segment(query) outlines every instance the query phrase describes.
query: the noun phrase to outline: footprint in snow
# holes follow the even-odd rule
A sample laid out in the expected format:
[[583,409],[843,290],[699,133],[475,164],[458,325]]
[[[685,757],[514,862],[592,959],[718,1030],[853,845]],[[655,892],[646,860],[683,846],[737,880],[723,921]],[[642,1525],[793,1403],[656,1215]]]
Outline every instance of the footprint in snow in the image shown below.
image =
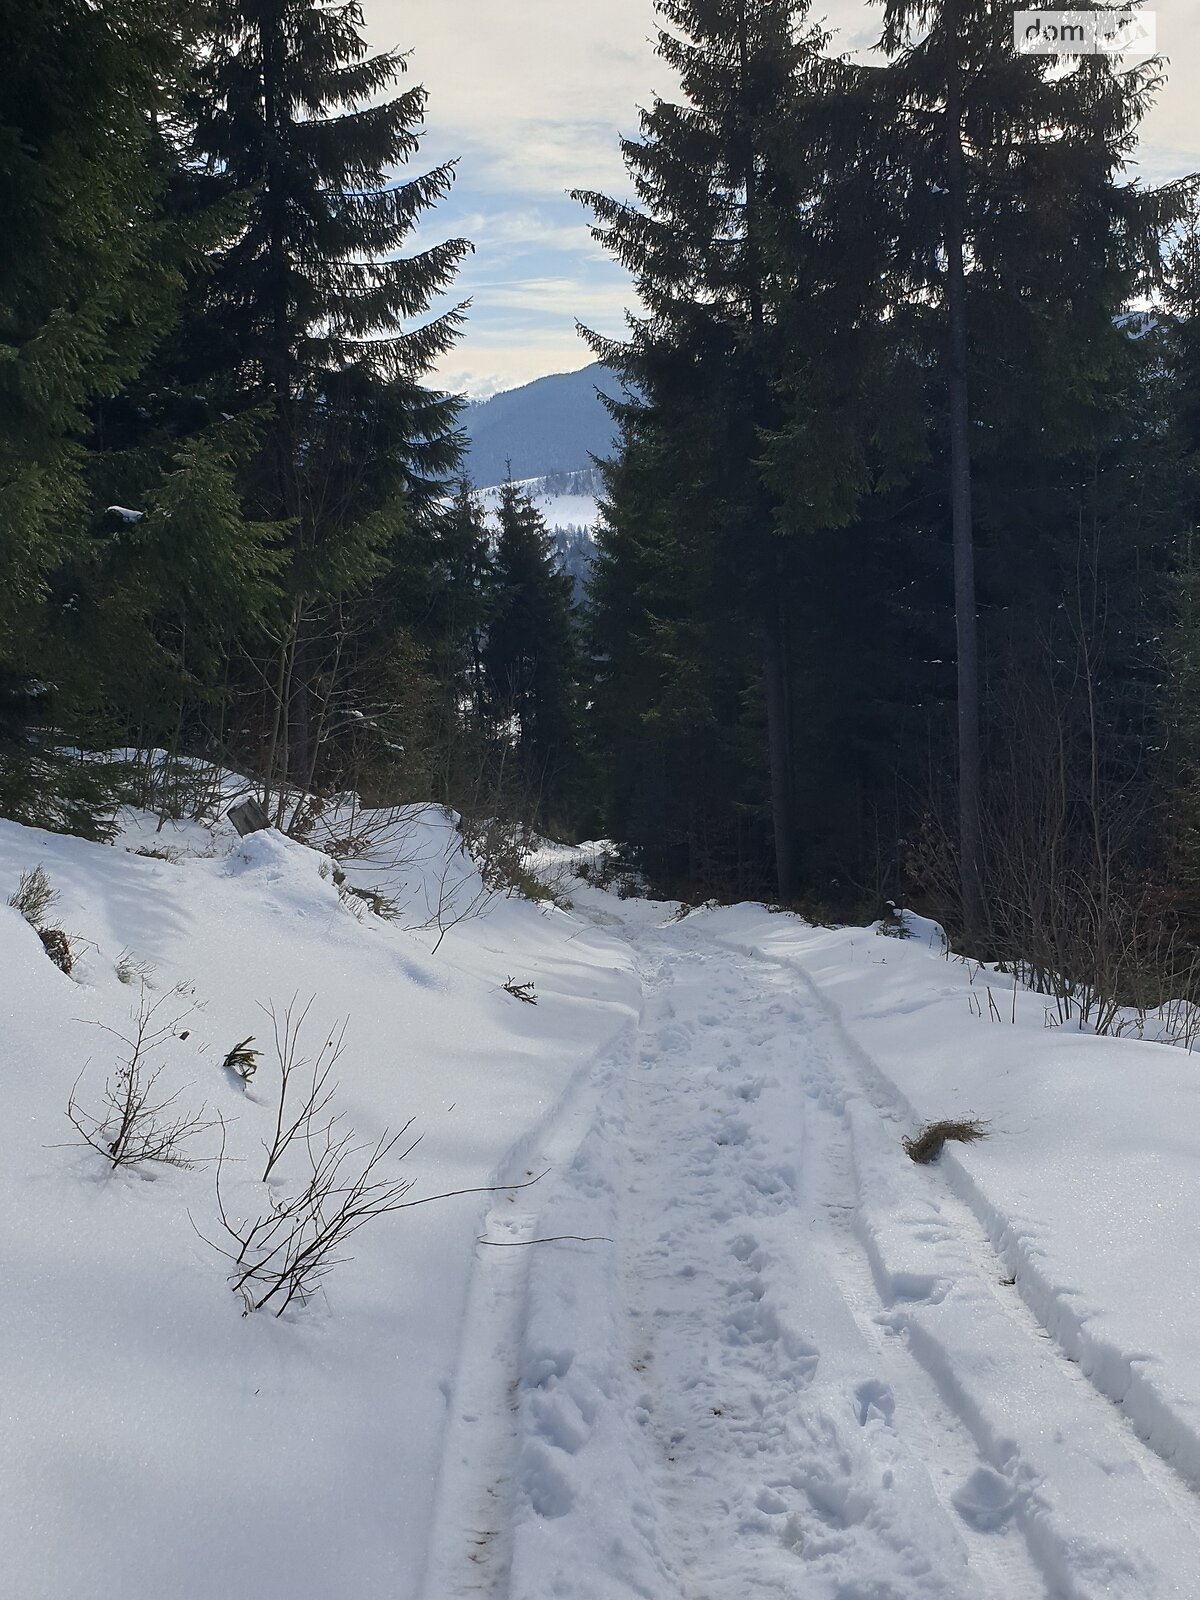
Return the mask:
[[550,1447],[538,1438],[526,1440],[521,1457],[521,1484],[532,1508],[539,1517],[554,1519],[567,1515],[575,1505],[575,1493],[566,1475],[552,1456]]
[[751,1133],[748,1124],[738,1118],[722,1118],[713,1134],[714,1142],[720,1146],[736,1146],[745,1143]]
[[982,1467],[974,1471],[952,1498],[956,1509],[968,1525],[981,1532],[996,1531],[1005,1525],[1015,1510],[1016,1494],[1010,1481],[990,1468]]
[[868,1380],[859,1384],[855,1390],[855,1405],[859,1423],[864,1426],[874,1417],[890,1425],[894,1414],[895,1400],[890,1385],[880,1380]]

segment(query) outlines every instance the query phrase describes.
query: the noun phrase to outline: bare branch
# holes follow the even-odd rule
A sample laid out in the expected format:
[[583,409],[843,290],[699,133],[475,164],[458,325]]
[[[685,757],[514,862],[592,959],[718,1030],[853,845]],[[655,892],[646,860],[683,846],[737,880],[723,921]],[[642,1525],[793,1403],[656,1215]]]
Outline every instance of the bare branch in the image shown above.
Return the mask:
[[89,1023],[121,1042],[125,1054],[105,1083],[99,1111],[89,1111],[80,1104],[77,1092],[84,1073],[79,1074],[69,1096],[66,1114],[83,1141],[107,1160],[112,1168],[152,1161],[185,1168],[195,1164],[183,1153],[187,1140],[215,1125],[205,1118],[203,1105],[195,1114],[177,1115],[172,1110],[182,1090],[160,1095],[156,1088],[164,1068],[149,1066],[147,1057],[167,1040],[177,1037],[182,1014],[160,1024],[154,1021],[167,996],[150,1005],[144,979],[132,1033],[126,1034],[99,1022]]

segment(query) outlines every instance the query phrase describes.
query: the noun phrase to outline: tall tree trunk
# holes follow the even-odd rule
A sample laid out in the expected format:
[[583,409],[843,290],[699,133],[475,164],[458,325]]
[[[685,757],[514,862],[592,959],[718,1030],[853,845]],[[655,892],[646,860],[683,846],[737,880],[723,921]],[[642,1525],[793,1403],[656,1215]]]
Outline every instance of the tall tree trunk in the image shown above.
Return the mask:
[[[266,144],[263,208],[271,273],[271,307],[272,328],[269,369],[274,411],[270,444],[276,481],[276,516],[290,523],[289,539],[295,556],[304,554],[305,530],[300,484],[292,368],[293,317],[289,297],[289,274],[283,146],[285,129],[290,113],[279,92],[287,48],[279,13],[265,17],[258,25],[263,73],[263,110]],[[305,627],[305,598],[297,595],[287,677],[285,719],[288,734],[282,777],[300,785],[312,765],[309,660]]]
[[[789,662],[784,555],[777,536],[768,528],[760,530],[774,558],[764,553],[764,674],[767,714],[768,758],[778,900],[784,903],[794,900],[796,889],[793,802],[793,760],[789,698]],[[744,120],[737,159],[744,189],[745,279],[751,336],[752,414],[757,413],[768,381],[762,367],[765,325],[762,262],[758,221],[758,167],[752,132],[753,107],[747,10],[744,0],[737,9],[737,41],[739,68],[739,97]]]
[[296,787],[303,789],[311,782],[317,756],[313,734],[312,697],[312,646],[307,632],[306,619],[302,617],[298,625],[292,660],[288,714],[289,743],[287,776]]
[[964,250],[966,201],[962,137],[962,83],[957,51],[959,4],[950,0],[946,7],[947,61],[946,126],[947,216],[946,228],[948,341],[947,381],[950,441],[950,499],[952,527],[957,660],[958,787],[960,879],[965,937],[969,944],[982,938],[987,924],[982,879],[982,832],[981,828],[978,636],[973,532]]
[[791,774],[790,723],[788,712],[788,685],[787,656],[782,611],[777,604],[768,617],[765,632],[764,668],[767,717],[769,774],[775,850],[777,891],[780,902],[787,903],[795,898],[796,885]]

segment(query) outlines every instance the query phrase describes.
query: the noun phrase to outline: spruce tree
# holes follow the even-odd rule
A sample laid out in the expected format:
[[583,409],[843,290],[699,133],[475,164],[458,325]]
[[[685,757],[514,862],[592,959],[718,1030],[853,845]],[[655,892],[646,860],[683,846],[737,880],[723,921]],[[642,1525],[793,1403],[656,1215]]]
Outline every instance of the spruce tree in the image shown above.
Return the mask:
[[1192,937],[1200,936],[1200,201],[1193,197],[1167,254],[1163,316],[1145,336],[1159,346],[1162,382],[1169,411],[1169,438],[1174,451],[1177,500],[1175,555],[1169,588],[1170,622],[1166,637],[1168,739],[1163,777],[1169,798],[1169,837],[1174,873]]
[[524,785],[544,826],[552,819],[561,823],[570,806],[576,756],[578,663],[570,578],[560,570],[553,541],[531,497],[510,479],[501,487],[498,511],[499,528],[492,564],[487,632],[483,654],[491,718],[498,729],[513,728]]
[[172,316],[178,281],[173,262],[159,257],[157,174],[148,159],[155,111],[166,103],[180,45],[171,9],[135,0],[116,0],[102,8],[74,0],[48,7],[4,2],[0,16],[0,222],[8,245],[0,257],[0,554],[7,577],[0,603],[0,627],[35,596],[45,570],[80,531],[84,516],[82,441],[88,432],[88,404],[137,372]]
[[[690,525],[678,528],[677,545],[694,567],[721,585],[720,602],[756,640],[766,726],[765,765],[777,894],[790,900],[803,872],[797,777],[804,758],[795,712],[794,680],[821,672],[796,624],[796,599],[811,582],[818,534],[843,525],[867,485],[857,427],[851,416],[855,382],[829,380],[851,344],[813,336],[833,309],[818,294],[841,271],[849,299],[876,291],[870,249],[856,255],[844,222],[832,240],[811,227],[813,211],[841,155],[831,111],[849,80],[839,65],[822,57],[825,34],[805,22],[806,7],[795,0],[660,0],[659,52],[681,79],[683,102],[658,101],[641,117],[641,137],[621,143],[637,199],[630,204],[590,192],[579,195],[596,214],[595,234],[632,272],[646,310],[624,342],[593,340],[599,355],[626,378],[644,415],[635,426],[653,432],[676,480],[693,491],[675,500]],[[840,303],[838,328],[851,329],[862,308]],[[862,246],[871,239],[870,224],[850,214]],[[701,561],[694,552],[698,536],[711,546]],[[806,429],[814,449],[793,448]],[[740,735],[728,728],[722,742],[740,743]]]
[[[48,716],[55,731],[80,738],[83,706],[69,692],[74,672],[67,635],[78,619],[69,609],[76,590],[60,581],[63,564],[88,557],[95,519],[89,472],[97,405],[137,377],[175,317],[188,247],[165,213],[159,127],[177,99],[183,63],[181,8],[167,1],[115,0],[102,6],[71,0],[50,6],[20,6],[4,2],[0,9],[0,226],[9,245],[0,255],[0,558],[6,579],[0,599],[0,679],[5,680],[10,759],[0,762],[0,806],[33,819],[39,814],[29,797],[41,792],[50,812],[55,784],[67,797],[67,813],[78,823],[100,791],[93,782],[74,808],[69,797],[79,767],[55,765],[53,740],[22,733]],[[26,688],[32,678],[55,686],[51,703]]]
[[588,724],[592,761],[606,796],[602,828],[631,848],[651,880],[669,891],[738,897],[769,894],[774,882],[769,794],[761,747],[764,741],[759,689],[761,651],[736,598],[741,589],[734,546],[712,537],[719,464],[707,455],[705,429],[690,430],[686,396],[663,414],[640,405],[626,414],[619,456],[607,467],[589,596],[587,631],[593,666]]
[[100,508],[116,498],[129,512],[97,511],[87,551],[56,574],[55,589],[71,599],[58,634],[73,701],[92,728],[92,737],[142,749],[159,747],[170,756],[201,753],[221,760],[229,753],[230,673],[234,657],[252,645],[279,610],[282,526],[255,522],[245,515],[238,479],[258,448],[252,417],[226,417],[176,436],[158,430],[136,449],[94,453],[90,475]]
[[[455,238],[406,257],[400,253],[418,219],[448,190],[454,172],[447,164],[396,183],[391,174],[416,156],[426,97],[419,86],[380,100],[406,68],[399,52],[369,53],[358,0],[210,0],[196,99],[194,150],[223,174],[245,200],[248,220],[217,256],[192,346],[193,359],[223,380],[225,404],[233,411],[266,408],[260,448],[243,486],[249,516],[287,524],[286,605],[275,629],[264,735],[268,773],[311,783],[339,688],[347,611],[401,560],[396,547],[432,517],[441,485],[457,459],[456,400],[424,385],[425,373],[454,338],[463,307],[431,315],[430,306],[449,286],[467,243]],[[378,604],[358,616],[378,633],[387,621]]]
[[1000,532],[984,485],[991,467],[1010,484],[1015,464],[1025,486],[1052,457],[1062,461],[1102,433],[1104,408],[1112,403],[1121,334],[1113,327],[1148,260],[1144,249],[1164,208],[1118,180],[1155,80],[1156,63],[1119,66],[1108,56],[1080,56],[1065,72],[1055,57],[1016,54],[1011,11],[985,0],[885,0],[883,47],[891,62],[876,82],[887,111],[875,161],[899,183],[911,206],[894,233],[893,267],[903,303],[897,327],[909,326],[941,370],[942,395],[934,397],[953,557],[957,663],[958,847],[962,920],[969,938],[983,938],[987,922],[982,808],[977,553],[979,527],[994,540]]
[[438,579],[435,621],[437,675],[444,686],[450,718],[465,712],[468,722],[477,727],[485,714],[486,696],[483,661],[487,627],[496,591],[492,576],[491,538],[482,501],[467,478],[460,476],[437,524],[436,555]]

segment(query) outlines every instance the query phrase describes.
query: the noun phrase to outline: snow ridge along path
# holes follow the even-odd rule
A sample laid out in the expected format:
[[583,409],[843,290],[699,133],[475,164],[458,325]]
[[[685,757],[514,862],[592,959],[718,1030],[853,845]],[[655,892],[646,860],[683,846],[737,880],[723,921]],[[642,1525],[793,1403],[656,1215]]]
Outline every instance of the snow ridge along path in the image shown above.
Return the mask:
[[1146,1600],[1194,1595],[1200,1586],[1200,1501],[1047,1337],[1017,1293],[981,1224],[936,1169],[917,1169],[899,1156],[900,1116],[813,986],[793,968],[717,941],[704,916],[653,927],[631,906],[626,923],[644,988],[641,1024],[598,1061],[504,1176],[553,1166],[544,1182],[491,1208],[484,1238],[513,1242],[555,1235],[588,1236],[509,1250],[480,1244],[452,1402],[424,1600],[483,1595],[499,1600],[793,1600]]

